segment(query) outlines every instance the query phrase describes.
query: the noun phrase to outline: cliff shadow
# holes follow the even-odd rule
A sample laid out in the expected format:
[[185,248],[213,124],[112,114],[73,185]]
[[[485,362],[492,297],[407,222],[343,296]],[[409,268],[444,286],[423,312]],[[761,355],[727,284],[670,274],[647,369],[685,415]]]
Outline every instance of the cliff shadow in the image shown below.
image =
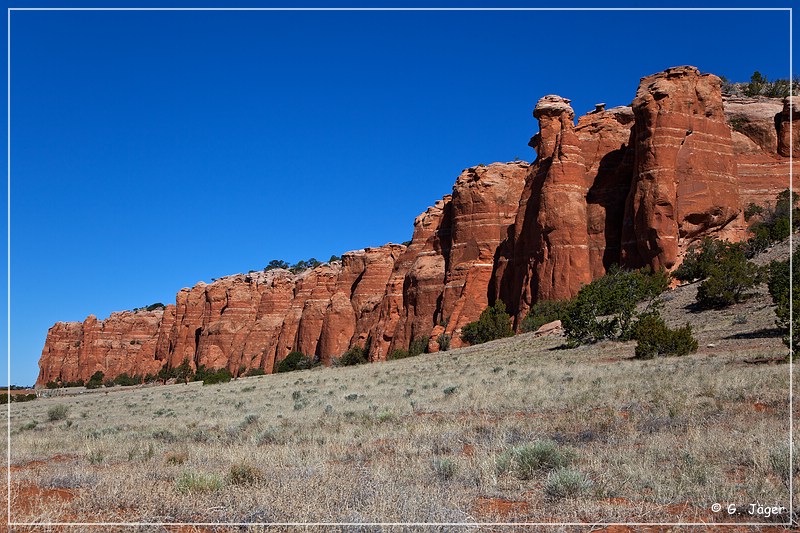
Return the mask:
[[599,210],[603,212],[603,228],[592,228],[591,219],[587,223],[591,243],[592,235],[602,235],[604,247],[602,258],[603,267],[607,269],[621,261],[622,236],[627,200],[630,191],[633,178],[633,171],[632,150],[626,145],[622,145],[619,149],[611,151],[601,158],[596,176],[586,195],[587,210],[590,214]]

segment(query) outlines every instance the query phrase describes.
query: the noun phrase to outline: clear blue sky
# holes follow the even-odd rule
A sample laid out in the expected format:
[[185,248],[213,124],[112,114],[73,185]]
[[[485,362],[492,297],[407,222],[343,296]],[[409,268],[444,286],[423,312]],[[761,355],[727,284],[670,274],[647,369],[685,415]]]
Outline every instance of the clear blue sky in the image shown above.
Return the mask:
[[[640,77],[686,63],[743,82],[757,69],[770,78],[789,77],[788,12],[173,12],[97,12],[15,11],[11,13],[11,383],[33,384],[47,330],[55,321],[82,321],[89,313],[104,318],[112,311],[172,301],[178,289],[228,274],[262,268],[272,259],[322,259],[353,249],[410,239],[414,217],[447,192],[462,169],[476,164],[536,157],[526,143],[538,128],[530,113],[539,97],[553,92],[572,99],[577,114],[588,112],[599,101],[611,106],[631,103]],[[6,328],[2,330],[2,354],[6,356]],[[8,381],[2,364],[0,383]]]

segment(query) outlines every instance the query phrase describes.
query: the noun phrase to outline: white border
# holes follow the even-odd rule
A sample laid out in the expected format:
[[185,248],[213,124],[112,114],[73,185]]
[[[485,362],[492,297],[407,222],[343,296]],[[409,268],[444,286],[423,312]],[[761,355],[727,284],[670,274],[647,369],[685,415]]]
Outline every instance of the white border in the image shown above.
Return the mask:
[[[459,527],[503,527],[574,526],[603,527],[615,525],[625,526],[714,527],[792,526],[793,504],[793,395],[793,359],[790,346],[789,369],[789,513],[788,522],[747,522],[685,522],[663,523],[637,522],[507,522],[358,522],[354,523],[342,522],[189,522],[11,522],[11,402],[7,402],[7,525],[27,527],[79,526],[98,527],[128,526],[132,527],[151,526],[245,527],[251,526],[299,527],[353,526],[372,527],[378,526],[389,527],[409,526],[414,527],[438,526]],[[635,7],[627,8],[588,7],[584,8],[506,7],[397,7],[393,8],[359,7],[346,8],[338,7],[279,7],[225,8],[208,7],[196,8],[124,8],[93,7],[89,8],[68,8],[12,7],[7,9],[7,289],[7,314],[8,393],[10,401],[11,385],[11,147],[11,11],[18,11],[367,11],[619,11],[789,11],[789,83],[791,96],[793,84],[792,48],[793,36],[793,8],[772,7],[768,8],[715,8],[711,7],[679,8],[660,7],[650,8]],[[793,335],[792,250],[792,208],[789,212],[789,308],[790,312],[789,332],[790,344]],[[793,129],[789,129],[789,179],[790,197],[793,190]],[[793,106],[790,110],[790,119],[794,113]]]

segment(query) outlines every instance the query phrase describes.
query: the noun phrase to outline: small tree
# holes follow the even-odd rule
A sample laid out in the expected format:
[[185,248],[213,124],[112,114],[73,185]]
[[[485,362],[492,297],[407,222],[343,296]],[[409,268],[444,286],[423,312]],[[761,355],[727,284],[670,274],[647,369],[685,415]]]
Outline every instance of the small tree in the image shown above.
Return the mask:
[[493,306],[487,307],[481,314],[478,321],[469,323],[462,328],[461,339],[466,342],[472,345],[483,343],[493,340],[511,336],[513,335],[513,331],[511,327],[511,318],[506,311],[506,307],[502,300],[497,299]]
[[279,269],[288,269],[289,265],[286,261],[282,260],[274,259],[269,262],[269,263],[264,269],[265,272],[270,270]]
[[188,358],[184,358],[182,362],[179,366],[174,369],[174,376],[178,381],[182,381],[187,384],[191,380],[193,373]]
[[136,384],[138,382],[133,378],[131,378],[127,373],[123,373],[114,378],[114,384],[122,386],[131,386]]
[[649,359],[658,356],[665,356],[669,355],[680,356],[695,352],[698,347],[698,342],[692,335],[692,327],[687,323],[683,328],[669,329],[660,315],[656,312],[643,316],[638,320],[633,332],[633,338],[638,341],[635,351],[636,358]]
[[203,380],[203,385],[216,384],[221,383],[225,383],[230,382],[233,376],[230,370],[226,368],[219,368],[221,369],[210,370],[205,376]]
[[767,84],[769,83],[767,78],[760,73],[759,71],[755,71],[751,77],[750,81],[745,90],[745,95],[750,96],[755,96],[760,95],[764,91]]
[[430,340],[430,336],[423,336],[411,341],[409,348],[409,356],[417,356],[424,353],[428,353],[428,345]]
[[[800,342],[800,282],[800,248],[796,248],[792,256],[792,264],[793,270],[790,281],[789,261],[773,261],[769,267],[768,288],[773,301],[776,306],[776,313],[777,317],[776,324],[783,334],[783,341],[790,349],[793,358],[797,355]],[[789,296],[789,286],[791,282],[792,288],[792,297],[793,317],[790,313]],[[790,321],[792,328],[792,338],[790,338]]]
[[[570,345],[576,345],[593,343],[603,339],[626,339],[630,337],[631,331],[637,317],[657,310],[661,304],[659,295],[665,291],[669,284],[669,275],[662,271],[653,273],[648,269],[633,271],[626,271],[614,267],[604,276],[583,287],[565,309],[562,319],[562,324]],[[645,301],[644,310],[637,310],[637,304]]]
[[451,336],[445,333],[441,333],[437,338],[437,341],[440,351],[448,351],[450,348]]
[[310,368],[312,365],[310,358],[301,352],[297,351],[294,351],[289,353],[286,357],[277,364],[275,372],[279,373],[305,369]]
[[103,384],[104,378],[104,374],[101,370],[94,373],[86,384],[86,389],[93,389],[100,388]]
[[672,273],[676,279],[689,282],[707,278],[710,274],[711,268],[718,260],[725,248],[725,242],[711,237],[704,237],[699,244],[692,244],[685,255],[682,264]]
[[353,346],[344,353],[339,359],[339,364],[343,366],[353,366],[363,364],[368,362],[368,352],[366,349],[359,346]]
[[791,230],[789,220],[790,212],[792,216],[792,224],[795,230],[800,228],[800,210],[796,205],[798,201],[798,194],[787,189],[777,195],[774,208],[763,208],[750,204],[745,212],[746,220],[748,214],[758,218],[748,227],[752,235],[748,242],[745,252],[747,256],[751,257],[767,249],[770,244],[787,239]]
[[742,301],[748,296],[747,291],[760,282],[760,275],[759,268],[754,264],[748,261],[745,254],[745,246],[741,243],[731,243],[720,241],[715,241],[716,254],[704,268],[704,273],[707,277],[698,288],[696,299],[698,305],[702,308],[720,308],[729,306]]
[[557,320],[561,320],[570,301],[542,300],[535,303],[531,308],[528,314],[521,324],[520,328],[522,332],[532,332],[537,330],[545,324]]

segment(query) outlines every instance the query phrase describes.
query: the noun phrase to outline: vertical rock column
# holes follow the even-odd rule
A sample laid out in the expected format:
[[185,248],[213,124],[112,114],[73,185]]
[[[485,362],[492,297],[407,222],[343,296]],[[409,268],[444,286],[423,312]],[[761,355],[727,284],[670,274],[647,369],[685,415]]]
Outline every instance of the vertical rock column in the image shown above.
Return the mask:
[[654,268],[674,268],[688,244],[700,236],[715,233],[721,238],[740,237],[741,228],[728,227],[741,213],[736,175],[736,166],[730,130],[725,120],[719,78],[711,74],[701,75],[695,67],[676,67],[642,79],[632,106],[635,115],[634,138],[635,159],[634,180],[625,215],[630,220],[623,238],[623,264],[630,266],[648,265]]
[[489,289],[498,245],[507,236],[509,227],[513,226],[528,167],[526,162],[513,162],[468,168],[459,176],[453,189],[452,201],[453,209],[450,253],[438,321],[446,326],[439,326],[432,334],[433,338],[444,332],[451,336],[451,347],[461,346],[460,333],[463,326],[478,319],[481,313],[489,304]]
[[796,154],[800,153],[800,115],[798,112],[798,106],[800,106],[800,97],[796,96],[785,97],[783,110],[780,116],[780,124],[778,144],[778,153],[783,156],[788,157],[793,153]]

